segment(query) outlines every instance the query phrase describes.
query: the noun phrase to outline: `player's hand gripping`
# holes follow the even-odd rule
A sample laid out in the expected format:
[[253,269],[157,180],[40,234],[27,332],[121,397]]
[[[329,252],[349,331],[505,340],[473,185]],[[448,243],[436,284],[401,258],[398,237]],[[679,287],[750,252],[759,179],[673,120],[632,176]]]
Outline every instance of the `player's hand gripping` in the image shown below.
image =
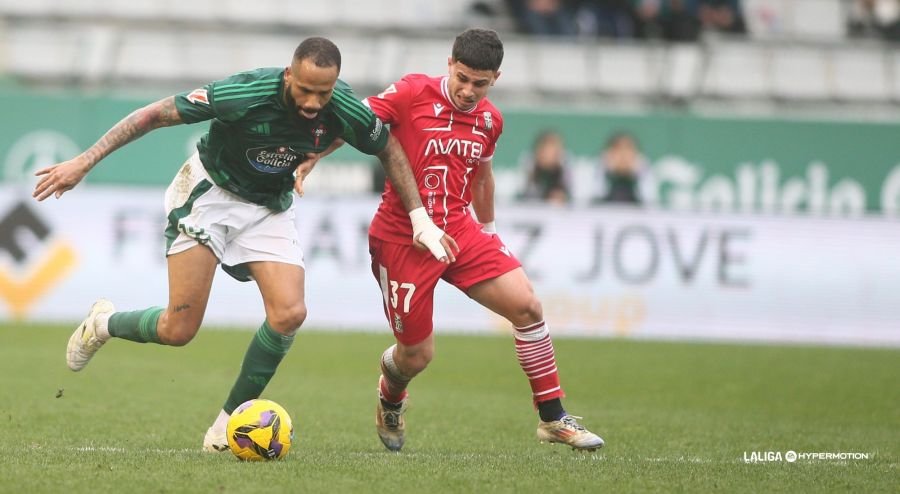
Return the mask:
[[414,246],[421,249],[428,249],[434,257],[441,262],[447,264],[456,261],[455,253],[459,251],[459,247],[453,238],[435,225],[429,217],[424,207],[420,207],[408,212],[412,223]]
[[35,175],[41,177],[38,181],[33,192],[33,197],[40,201],[42,201],[53,194],[58,199],[67,191],[75,187],[87,174],[91,167],[88,161],[83,155],[79,156],[70,160],[48,167],[43,168],[35,172]]

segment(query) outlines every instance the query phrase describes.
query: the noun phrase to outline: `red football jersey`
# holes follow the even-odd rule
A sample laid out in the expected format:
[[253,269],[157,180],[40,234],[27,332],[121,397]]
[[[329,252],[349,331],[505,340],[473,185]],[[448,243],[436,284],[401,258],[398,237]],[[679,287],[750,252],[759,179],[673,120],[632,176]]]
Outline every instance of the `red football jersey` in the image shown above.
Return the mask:
[[[472,110],[464,111],[454,106],[449,94],[448,77],[431,77],[420,74],[411,74],[392,84],[383,93],[367,98],[368,105],[380,119],[391,126],[391,133],[399,140],[411,164],[425,208],[436,225],[451,235],[474,221],[469,210],[472,180],[482,162],[491,160],[503,125],[501,112],[485,97]],[[408,244],[412,242],[412,229],[410,220],[397,192],[388,180],[378,209],[369,230],[371,236],[387,241]]]

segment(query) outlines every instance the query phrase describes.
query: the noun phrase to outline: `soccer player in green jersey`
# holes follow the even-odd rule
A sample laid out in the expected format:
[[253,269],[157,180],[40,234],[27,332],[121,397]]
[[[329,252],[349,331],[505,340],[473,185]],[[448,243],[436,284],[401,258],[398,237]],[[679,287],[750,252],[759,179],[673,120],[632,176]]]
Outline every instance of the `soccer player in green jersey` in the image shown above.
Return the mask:
[[303,256],[294,219],[293,190],[302,195],[302,183],[321,153],[338,138],[380,159],[388,177],[399,191],[415,229],[413,241],[442,262],[453,263],[456,244],[426,214],[404,150],[376,116],[354,96],[349,86],[338,79],[342,59],[336,45],[322,37],[306,38],[295,51],[289,67],[259,69],[234,75],[195,90],[165,98],[135,111],[111,128],[98,142],[73,159],[35,172],[40,177],[33,194],[39,202],[53,195],[58,198],[77,185],[98,162],[113,151],[157,128],[210,120],[209,129],[166,191],[168,292],[168,306],[119,313],[109,300],[98,300],[70,338],[67,348],[67,364],[72,371],[80,371],[107,340],[114,338],[182,347],[193,339],[201,326],[217,264],[239,281],[255,280],[264,302],[266,318],[250,343],[237,379],[219,415],[204,437],[203,448],[210,451],[228,449],[224,429],[230,414],[241,402],[259,397],[294,340],[294,335],[306,317]]

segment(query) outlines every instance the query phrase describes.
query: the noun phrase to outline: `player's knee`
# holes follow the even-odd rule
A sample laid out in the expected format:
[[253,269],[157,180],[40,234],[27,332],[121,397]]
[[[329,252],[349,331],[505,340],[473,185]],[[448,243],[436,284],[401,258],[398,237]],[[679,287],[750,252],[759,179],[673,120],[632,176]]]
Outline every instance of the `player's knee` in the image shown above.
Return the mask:
[[537,297],[532,296],[518,304],[516,311],[516,319],[514,322],[518,326],[523,326],[533,324],[543,320],[543,312],[541,303]]
[[283,334],[290,335],[294,334],[304,322],[307,316],[307,308],[304,303],[298,303],[275,310],[268,316],[268,321],[271,327],[276,331]]
[[192,340],[199,330],[200,322],[167,319],[164,323],[158,325],[157,332],[159,338],[162,343],[171,346],[185,346]]
[[434,349],[432,345],[427,347],[419,348],[409,352],[402,352],[402,361],[399,366],[402,372],[407,376],[412,377],[425,370],[433,358],[434,354]]

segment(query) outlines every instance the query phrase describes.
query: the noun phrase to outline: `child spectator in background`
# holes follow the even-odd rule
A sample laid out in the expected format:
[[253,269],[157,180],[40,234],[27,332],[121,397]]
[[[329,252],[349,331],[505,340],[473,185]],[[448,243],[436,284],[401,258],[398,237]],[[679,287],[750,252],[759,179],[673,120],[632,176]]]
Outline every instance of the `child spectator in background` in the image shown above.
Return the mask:
[[545,130],[538,134],[535,140],[532,154],[525,160],[525,168],[527,172],[525,187],[519,197],[521,200],[540,201],[560,205],[568,204],[571,200],[570,158],[565,148],[564,140],[558,132],[551,130]]
[[621,203],[640,204],[646,201],[641,191],[647,184],[649,180],[648,165],[645,157],[641,153],[636,138],[627,132],[619,131],[611,135],[605,144],[595,176],[595,193],[590,203],[594,204],[607,203]]

